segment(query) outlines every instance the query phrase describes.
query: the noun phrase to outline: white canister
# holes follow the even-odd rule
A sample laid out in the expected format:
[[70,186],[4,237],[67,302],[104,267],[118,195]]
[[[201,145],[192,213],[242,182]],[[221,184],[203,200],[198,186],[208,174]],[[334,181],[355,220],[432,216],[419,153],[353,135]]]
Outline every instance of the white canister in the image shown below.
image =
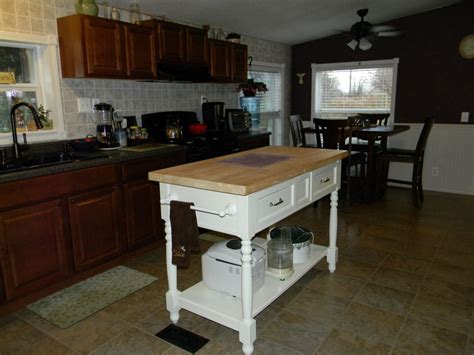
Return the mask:
[[307,261],[311,254],[311,245],[314,240],[314,234],[306,228],[298,226],[280,226],[271,229],[268,234],[266,239],[270,240],[278,233],[278,229],[285,228],[291,230],[291,235],[293,247],[293,264],[303,263]]

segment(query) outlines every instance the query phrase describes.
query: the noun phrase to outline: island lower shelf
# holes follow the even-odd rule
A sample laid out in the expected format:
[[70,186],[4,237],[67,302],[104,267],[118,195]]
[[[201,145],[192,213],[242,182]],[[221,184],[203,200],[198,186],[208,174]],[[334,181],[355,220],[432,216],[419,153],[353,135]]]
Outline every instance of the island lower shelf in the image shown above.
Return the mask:
[[[179,306],[192,312],[224,325],[230,328],[239,331],[242,318],[242,302],[241,298],[234,297],[218,291],[211,290],[202,281],[180,293],[178,297]],[[268,306],[297,281],[315,265],[327,255],[327,247],[312,244],[310,256],[306,262],[293,265],[294,271],[290,277],[283,281],[267,274],[263,286],[253,294],[253,299],[252,316],[255,317]],[[260,238],[255,238],[254,241],[258,244],[265,244],[266,241]]]

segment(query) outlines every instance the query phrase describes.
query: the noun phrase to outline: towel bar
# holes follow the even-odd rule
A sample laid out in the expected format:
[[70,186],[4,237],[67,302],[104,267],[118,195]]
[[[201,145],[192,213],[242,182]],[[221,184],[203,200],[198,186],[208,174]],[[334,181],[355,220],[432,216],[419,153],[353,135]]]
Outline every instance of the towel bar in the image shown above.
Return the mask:
[[[211,214],[218,215],[221,217],[225,217],[227,215],[232,216],[236,214],[237,210],[235,204],[231,203],[225,207],[225,209],[220,211],[203,208],[195,206],[191,206],[191,209],[197,211]],[[165,199],[161,199],[160,202],[162,204],[169,205],[172,200],[177,200],[176,196],[172,194]]]

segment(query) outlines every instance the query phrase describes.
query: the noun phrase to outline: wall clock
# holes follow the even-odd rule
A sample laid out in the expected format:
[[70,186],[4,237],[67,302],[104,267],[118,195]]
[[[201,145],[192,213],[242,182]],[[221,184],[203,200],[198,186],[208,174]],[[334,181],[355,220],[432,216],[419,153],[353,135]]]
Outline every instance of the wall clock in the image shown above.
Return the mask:
[[465,36],[461,41],[459,45],[459,51],[461,56],[466,59],[474,59],[474,34],[470,34],[470,35]]

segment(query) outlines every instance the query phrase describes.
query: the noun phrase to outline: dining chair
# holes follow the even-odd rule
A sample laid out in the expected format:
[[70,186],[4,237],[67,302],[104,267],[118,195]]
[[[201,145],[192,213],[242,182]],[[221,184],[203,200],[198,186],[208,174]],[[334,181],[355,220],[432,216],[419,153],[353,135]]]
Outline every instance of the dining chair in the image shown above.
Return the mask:
[[349,203],[350,193],[350,184],[352,167],[355,167],[355,172],[362,180],[365,176],[365,169],[366,157],[364,153],[352,153],[352,138],[353,120],[350,116],[348,119],[328,119],[314,118],[313,121],[315,125],[317,147],[327,149],[340,149],[347,150],[349,154],[348,157],[343,160],[342,165],[343,177],[346,184],[346,191],[347,203]]
[[[388,167],[385,173],[385,185],[389,182],[411,185],[413,200],[415,207],[420,207],[424,200],[422,184],[422,179],[424,155],[429,135],[435,120],[435,117],[429,117],[425,119],[423,127],[417,142],[415,150],[402,149],[396,148],[390,148],[379,156],[379,159],[383,162],[388,162]],[[388,170],[390,162],[408,163],[413,165],[412,179],[409,181],[394,179],[388,179]]]
[[[353,117],[354,127],[362,128],[367,127],[367,120],[370,124],[370,126],[387,126],[388,120],[390,113],[378,114],[380,113],[375,114],[363,113],[359,113],[355,116],[350,116]],[[352,147],[353,151],[363,152],[367,152],[368,149],[366,140],[360,138],[356,138],[353,142],[353,146]],[[381,144],[381,139],[377,138],[375,141],[375,145],[374,149],[378,154],[382,149]]]
[[387,125],[388,123],[388,119],[390,115],[390,113],[357,113],[357,115],[361,120],[366,121],[364,120],[369,120],[371,125]]
[[300,115],[289,115],[289,122],[293,145],[295,147],[304,147],[317,148],[317,146],[313,144],[308,144],[306,141],[306,134],[314,134],[317,132],[313,128],[307,127],[303,127],[303,123],[302,119]]

